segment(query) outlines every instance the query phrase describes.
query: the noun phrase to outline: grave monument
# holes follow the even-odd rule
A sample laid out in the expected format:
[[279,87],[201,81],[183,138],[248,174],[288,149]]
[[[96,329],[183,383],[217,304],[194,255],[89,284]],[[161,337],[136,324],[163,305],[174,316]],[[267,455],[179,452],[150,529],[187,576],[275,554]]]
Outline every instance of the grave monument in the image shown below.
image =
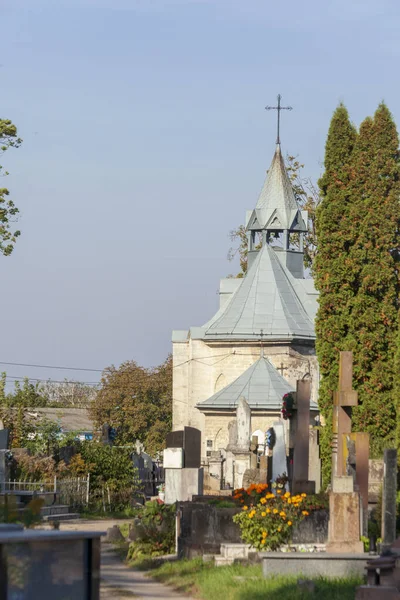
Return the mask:
[[193,495],[201,495],[203,492],[203,470],[201,467],[201,432],[194,428],[190,427],[186,427],[181,431],[170,432],[167,436],[167,447],[164,451],[163,463],[165,475],[165,503],[171,504],[177,501],[184,501],[191,500]]
[[[363,552],[363,543],[360,539],[365,530],[368,502],[368,457],[369,453],[368,434],[352,433],[351,428],[351,408],[357,405],[358,399],[357,392],[352,389],[352,373],[353,357],[352,352],[340,352],[339,365],[339,380],[338,391],[334,392],[333,417],[332,470],[331,490],[329,496],[330,517],[329,524],[327,552]],[[350,441],[354,442],[353,446],[355,458],[349,461]]]

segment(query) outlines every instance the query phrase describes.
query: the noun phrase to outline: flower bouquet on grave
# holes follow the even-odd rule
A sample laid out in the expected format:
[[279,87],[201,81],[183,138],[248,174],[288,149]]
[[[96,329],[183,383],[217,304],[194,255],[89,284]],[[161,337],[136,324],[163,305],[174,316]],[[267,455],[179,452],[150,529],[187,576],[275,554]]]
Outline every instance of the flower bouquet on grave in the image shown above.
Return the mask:
[[282,399],[282,406],[281,410],[282,418],[285,420],[289,420],[294,416],[295,406],[295,394],[292,392],[288,392],[290,393],[285,394]]
[[288,474],[284,473],[282,475],[278,475],[275,480],[271,485],[271,487],[275,490],[277,494],[281,494],[282,492],[285,488],[289,480],[287,475]]

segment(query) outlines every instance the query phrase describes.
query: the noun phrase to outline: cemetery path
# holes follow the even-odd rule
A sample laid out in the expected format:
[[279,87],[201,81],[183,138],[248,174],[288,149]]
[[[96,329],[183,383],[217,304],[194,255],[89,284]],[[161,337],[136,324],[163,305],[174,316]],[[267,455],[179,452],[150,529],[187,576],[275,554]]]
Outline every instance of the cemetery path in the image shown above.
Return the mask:
[[[128,600],[132,599],[141,600],[194,600],[190,597],[183,595],[173,589],[147,577],[145,572],[132,569],[125,565],[115,552],[111,544],[101,543],[101,600]],[[131,519],[87,520],[61,523],[61,530],[73,530],[106,532],[113,525],[131,521]]]
[[192,600],[190,597],[181,595],[173,589],[162,584],[146,576],[145,572],[137,571],[126,566],[116,554],[111,545],[103,543],[101,551],[101,600],[105,600],[108,598],[118,600],[126,600],[133,598],[144,600],[161,600],[166,599],[175,600]]

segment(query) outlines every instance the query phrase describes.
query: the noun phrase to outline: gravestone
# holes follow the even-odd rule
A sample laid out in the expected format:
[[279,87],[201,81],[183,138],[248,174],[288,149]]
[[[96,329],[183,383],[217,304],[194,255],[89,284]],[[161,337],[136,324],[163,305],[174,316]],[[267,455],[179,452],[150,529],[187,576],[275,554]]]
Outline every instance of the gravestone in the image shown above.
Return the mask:
[[225,480],[229,483],[232,478],[232,487],[237,488],[242,487],[244,474],[251,466],[251,452],[250,448],[251,428],[251,410],[245,398],[241,397],[239,400],[236,412],[236,425],[229,423],[229,443],[227,449],[226,472]]
[[[362,511],[361,495],[355,490],[353,476],[347,474],[351,469],[351,465],[348,459],[348,447],[347,440],[351,433],[351,407],[356,406],[358,401],[357,392],[352,389],[352,373],[353,357],[352,352],[340,352],[339,365],[339,380],[338,391],[334,392],[333,417],[332,470],[332,478],[331,491],[329,495],[329,522],[327,552],[363,552],[364,547],[361,538],[366,521],[366,514],[361,519]],[[361,454],[359,464],[355,466],[355,479],[364,483],[366,477],[367,485],[366,497],[368,500],[368,459],[365,467],[365,438],[359,438],[355,436],[355,454],[357,458],[357,448]]]
[[251,435],[251,410],[245,398],[241,397],[239,400],[237,408],[237,438],[236,449],[241,449],[247,451],[249,451]]
[[190,427],[184,427],[183,431],[177,431],[167,434],[167,447],[164,453],[166,462],[165,469],[165,501],[167,504],[179,501],[184,501],[191,500],[193,495],[201,495],[203,492],[204,475],[201,466],[201,433],[198,429]]
[[296,393],[297,409],[296,414],[297,424],[294,443],[293,468],[292,493],[295,494],[302,493],[315,494],[315,482],[309,480],[309,462],[310,420],[310,408],[311,384],[309,380],[301,380],[297,382],[297,389]]
[[383,484],[382,507],[382,536],[383,540],[382,545],[382,554],[386,554],[390,552],[390,546],[396,541],[396,504],[397,482],[397,449],[384,449],[384,475]]
[[10,429],[6,428],[4,429],[0,429],[0,450],[8,450],[9,448],[9,430]]
[[319,440],[319,430],[315,428],[310,428],[309,435],[309,479],[315,482],[315,492],[319,493],[321,489],[321,478],[322,474],[321,465],[320,451]]
[[273,424],[273,428],[276,436],[276,440],[275,445],[273,450],[272,465],[272,480],[275,481],[277,477],[282,475],[287,472],[287,466],[286,447],[284,433],[284,425],[279,421]]
[[201,464],[201,431],[192,427],[184,427],[184,429],[180,431],[169,432],[166,437],[166,442],[167,448],[183,448],[183,454],[184,468],[200,468]]

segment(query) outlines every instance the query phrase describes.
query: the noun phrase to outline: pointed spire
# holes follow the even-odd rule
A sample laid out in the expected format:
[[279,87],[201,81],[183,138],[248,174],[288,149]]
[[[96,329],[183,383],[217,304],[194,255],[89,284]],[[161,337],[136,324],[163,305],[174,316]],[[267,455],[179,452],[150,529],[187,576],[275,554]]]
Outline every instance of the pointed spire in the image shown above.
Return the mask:
[[292,223],[293,217],[292,211],[298,211],[299,209],[293,190],[282,156],[280,144],[277,144],[275,152],[256,206],[256,209],[262,210],[268,220],[274,211],[279,211],[279,216],[281,221],[282,229],[289,229]]

